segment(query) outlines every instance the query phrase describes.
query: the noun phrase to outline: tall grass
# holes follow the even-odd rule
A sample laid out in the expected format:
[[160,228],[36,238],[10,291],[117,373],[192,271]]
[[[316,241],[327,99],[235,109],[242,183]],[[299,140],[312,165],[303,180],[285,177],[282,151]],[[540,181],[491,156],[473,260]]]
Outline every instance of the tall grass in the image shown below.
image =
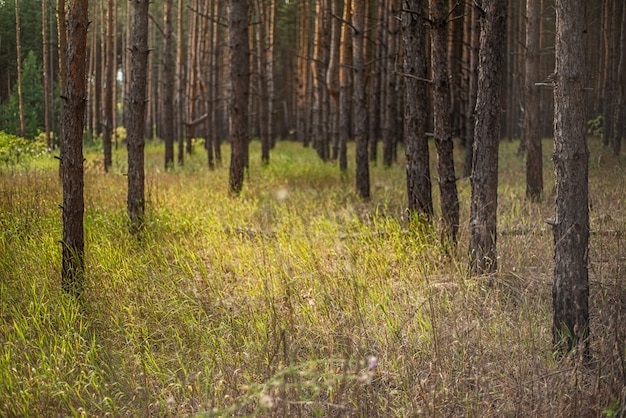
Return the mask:
[[466,265],[469,181],[461,178],[462,222],[459,247],[451,253],[438,244],[438,226],[410,224],[405,218],[404,167],[372,166],[373,200],[362,203],[354,193],[354,174],[340,175],[338,167],[318,161],[314,152],[292,143],[278,143],[269,166],[261,166],[259,144],[252,144],[250,173],[240,197],[229,195],[227,166],[209,172],[201,152],[186,159],[185,167],[162,171],[162,149],[157,143],[147,146],[147,225],[140,237],[129,234],[125,210],[126,186],[124,151],[115,154],[113,173],[102,173],[99,153],[86,155],[86,228],[87,284],[81,305],[60,291],[61,189],[53,158],[35,161],[27,168],[1,169],[0,193],[0,415],[5,416],[519,416],[618,416],[624,413],[626,378],[623,313],[626,306],[623,280],[626,172],[623,159],[613,157],[593,140],[590,179],[593,233],[590,247],[592,364],[581,363],[576,355],[556,360],[551,351],[552,234],[544,220],[554,215],[552,166],[546,150],[546,199],[542,204],[525,201],[523,161],[516,156],[516,143],[502,143],[499,207],[499,272],[492,277],[467,277]]

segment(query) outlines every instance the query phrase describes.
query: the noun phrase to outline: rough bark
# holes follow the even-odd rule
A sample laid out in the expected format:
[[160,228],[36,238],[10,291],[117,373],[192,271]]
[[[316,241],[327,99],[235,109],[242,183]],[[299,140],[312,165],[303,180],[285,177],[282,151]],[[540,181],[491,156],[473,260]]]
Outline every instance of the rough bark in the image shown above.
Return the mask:
[[[341,24],[340,20],[336,18],[332,18],[330,23],[331,27],[331,31],[328,67],[326,73],[326,86],[328,90],[329,99],[330,135],[330,141],[332,145],[331,160],[336,161],[339,155],[339,73],[339,47],[341,28]],[[334,16],[339,16],[339,4],[335,1],[330,1],[331,13]]]
[[[398,48],[397,42],[399,31],[399,24],[398,20],[399,4],[398,0],[389,0],[390,4],[388,14],[387,52],[386,63],[387,68],[385,92],[386,96],[385,102],[386,108],[385,112],[384,129],[385,135],[383,139],[383,164],[388,167],[397,161],[397,145],[399,133],[398,126],[398,91],[397,62],[398,56],[397,52]],[[445,60],[446,54],[446,50],[444,46],[443,52]]]
[[506,34],[506,24],[507,0],[483,0],[483,9],[485,13],[483,18],[480,39],[478,88],[475,131],[473,169],[471,177],[471,186],[472,192],[470,222],[470,261],[472,271],[479,274],[495,272],[497,267],[496,238],[497,234],[497,197],[498,175],[498,147],[500,138],[501,98],[502,83],[504,75],[505,45],[501,41]]
[[132,231],[139,231],[143,227],[145,207],[144,135],[146,114],[147,70],[149,53],[148,44],[148,22],[149,0],[133,0],[133,13],[130,51],[131,57],[130,66],[130,81],[128,101],[127,130],[128,162],[128,184],[127,207]]
[[554,278],[552,290],[554,315],[552,330],[554,347],[561,352],[568,351],[581,343],[583,352],[588,352],[589,320],[588,300],[589,296],[588,265],[589,221],[588,204],[588,165],[589,153],[586,143],[586,113],[585,109],[586,65],[585,41],[587,28],[586,24],[585,3],[577,0],[556,0],[557,27],[556,38],[556,55],[554,97],[555,112],[554,123],[554,162],[556,182],[556,215],[553,221],[554,247]]
[[164,0],[164,32],[163,55],[163,83],[162,100],[163,110],[162,114],[163,120],[163,131],[162,135],[165,142],[165,169],[171,169],[174,163],[174,138],[175,134],[174,117],[174,112],[175,108],[174,103],[174,83],[175,79],[174,66],[174,49],[172,23],[172,0]]
[[471,8],[471,22],[469,51],[468,86],[468,95],[466,113],[466,139],[465,137],[466,152],[464,162],[464,169],[463,173],[464,177],[470,177],[472,170],[475,117],[475,110],[477,94],[478,76],[478,54],[480,38],[480,28],[478,16],[480,9],[474,5]]
[[60,51],[67,66],[64,70],[65,78],[62,99],[63,116],[62,123],[63,129],[60,152],[61,164],[61,175],[63,187],[63,202],[62,206],[63,218],[62,263],[62,290],[77,298],[81,295],[84,283],[84,194],[83,151],[82,144],[86,103],[86,57],[88,18],[88,0],[75,0],[68,3],[65,49]]
[[526,11],[526,46],[525,67],[524,98],[523,141],[526,145],[526,195],[530,200],[537,201],[541,199],[543,192],[543,174],[542,151],[541,134],[539,122],[540,103],[539,88],[536,84],[540,81],[540,29],[541,7],[540,0],[527,0]]
[[365,94],[365,62],[364,51],[365,7],[365,0],[353,0],[353,17],[352,21],[353,29],[353,82],[354,130],[356,146],[356,187],[360,197],[363,199],[369,199],[370,195],[370,184],[368,150],[367,125],[367,114]]
[[244,179],[244,172],[247,162],[247,151],[249,139],[248,122],[249,72],[248,17],[248,5],[247,0],[230,0],[229,25],[230,72],[232,87],[232,95],[230,103],[231,160],[230,169],[230,190],[236,194],[241,192]]
[[414,217],[422,216],[428,220],[433,216],[432,188],[431,183],[428,140],[426,136],[426,116],[427,112],[426,85],[424,81],[427,77],[426,58],[426,39],[423,0],[403,0],[403,8],[402,21],[404,54],[405,90],[404,124],[408,203],[409,216]]
[[430,5],[431,35],[431,58],[433,90],[434,135],[438,158],[438,168],[441,208],[444,227],[442,239],[455,243],[459,222],[459,205],[453,156],[453,145],[451,127],[449,83],[449,78],[447,60],[447,14],[444,0],[431,0]]

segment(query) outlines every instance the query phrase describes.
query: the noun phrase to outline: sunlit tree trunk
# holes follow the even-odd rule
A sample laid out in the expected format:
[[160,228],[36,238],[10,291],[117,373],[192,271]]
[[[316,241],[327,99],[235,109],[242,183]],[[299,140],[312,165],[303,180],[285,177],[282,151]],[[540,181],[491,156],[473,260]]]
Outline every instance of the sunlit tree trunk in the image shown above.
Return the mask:
[[427,76],[426,59],[426,41],[424,7],[424,0],[403,0],[402,26],[403,32],[405,87],[405,97],[404,120],[408,204],[408,209],[411,217],[422,216],[428,219],[432,217],[433,213],[428,140],[426,134],[427,101],[425,80]]
[[16,39],[17,72],[17,81],[18,99],[19,115],[20,127],[18,132],[19,136],[24,136],[26,132],[25,131],[24,106],[23,100],[22,85],[22,71],[21,50],[21,46],[20,31],[21,33],[20,23],[19,0],[15,0],[15,17]]
[[249,139],[248,124],[249,71],[248,8],[247,0],[229,0],[229,37],[230,59],[230,72],[232,87],[232,96],[230,102],[231,138],[230,190],[236,194],[241,192],[243,185],[245,168],[247,164],[247,152]]
[[347,144],[350,132],[350,114],[349,101],[350,73],[349,66],[351,65],[350,54],[350,28],[347,23],[351,21],[352,9],[352,0],[344,0],[343,23],[341,28],[340,53],[339,84],[339,165],[342,172],[347,171]]
[[554,160],[556,183],[556,215],[553,221],[554,247],[554,277],[552,289],[554,317],[552,329],[555,348],[562,353],[570,350],[579,344],[582,352],[588,353],[589,343],[589,312],[588,307],[589,291],[588,268],[589,234],[588,189],[588,167],[589,153],[586,142],[586,116],[585,106],[586,64],[585,40],[587,31],[586,14],[586,2],[575,0],[556,0],[556,56],[554,98],[555,111],[554,124]]
[[486,14],[483,18],[480,39],[478,88],[476,110],[476,119],[473,158],[473,168],[471,179],[470,248],[471,270],[477,274],[494,273],[497,268],[496,246],[497,230],[498,149],[500,138],[502,81],[504,77],[505,45],[501,41],[506,34],[506,24],[507,0],[483,0],[483,8]]
[[438,158],[438,170],[441,208],[444,227],[443,238],[455,244],[459,221],[459,206],[453,156],[453,147],[450,112],[449,77],[447,59],[447,14],[445,6],[445,0],[430,0],[431,37],[431,58],[433,90],[434,135]]
[[297,95],[296,134],[297,138],[304,146],[308,146],[310,142],[308,127],[308,117],[309,113],[307,97],[309,78],[309,65],[308,61],[309,53],[309,0],[301,0],[299,8],[298,18],[299,22],[299,32],[297,47]]
[[84,227],[83,223],[84,209],[84,194],[83,151],[82,144],[86,103],[86,59],[88,16],[88,0],[71,0],[67,10],[67,31],[65,48],[60,51],[67,66],[64,70],[65,80],[62,97],[63,117],[62,121],[63,129],[60,153],[63,190],[63,202],[62,206],[63,220],[62,261],[62,289],[76,298],[81,295],[84,283]]
[[324,23],[325,19],[324,14],[327,13],[327,6],[325,0],[315,0],[315,12],[314,16],[315,20],[314,29],[313,52],[313,59],[311,62],[311,67],[313,87],[312,120],[314,139],[314,144],[319,157],[325,162],[328,158],[328,142],[326,128],[323,124],[323,88],[323,76],[325,64],[323,55],[324,43],[324,33],[325,27]]
[[148,24],[149,0],[132,0],[133,7],[130,52],[130,80],[128,100],[127,134],[128,154],[128,186],[127,207],[131,225],[131,230],[138,231],[143,228],[145,207],[144,133],[146,113],[146,101],[148,66]]
[[540,103],[538,86],[535,85],[540,81],[540,29],[539,24],[541,16],[541,7],[540,0],[527,0],[526,13],[526,48],[525,71],[523,134],[526,147],[526,196],[533,201],[541,199],[543,192],[543,168],[541,134],[539,122]]

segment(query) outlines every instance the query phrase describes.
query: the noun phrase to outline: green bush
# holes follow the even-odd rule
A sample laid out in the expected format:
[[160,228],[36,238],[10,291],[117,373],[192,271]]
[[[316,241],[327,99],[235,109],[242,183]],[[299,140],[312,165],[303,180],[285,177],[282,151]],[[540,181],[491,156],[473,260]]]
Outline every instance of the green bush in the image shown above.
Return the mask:
[[32,140],[5,133],[4,131],[0,131],[0,166],[9,166],[27,163],[32,158],[44,154],[46,150],[45,136],[41,135]]

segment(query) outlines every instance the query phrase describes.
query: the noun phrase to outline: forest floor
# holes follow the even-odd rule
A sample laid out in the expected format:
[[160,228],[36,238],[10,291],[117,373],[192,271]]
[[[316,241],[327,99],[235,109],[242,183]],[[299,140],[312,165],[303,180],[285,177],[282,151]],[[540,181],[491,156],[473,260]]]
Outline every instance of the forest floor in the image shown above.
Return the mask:
[[[112,173],[104,174],[97,151],[86,152],[86,287],[80,304],[60,291],[61,247],[61,190],[55,158],[47,155],[18,166],[0,166],[0,416],[323,416],[398,417],[415,416],[524,417],[623,416],[626,410],[626,287],[623,278],[626,267],[626,162],[590,138],[591,237],[589,254],[592,361],[583,363],[577,353],[558,359],[552,352],[551,330],[552,234],[546,219],[554,216],[554,180],[550,141],[544,141],[545,200],[538,204],[525,200],[524,160],[516,155],[518,142],[501,143],[498,221],[498,273],[487,277],[467,276],[469,179],[460,179],[461,225],[458,247],[445,249],[439,244],[439,225],[410,224],[405,217],[406,197],[404,164],[371,166],[372,200],[362,203],[355,194],[352,147],[349,174],[341,175],[337,166],[319,161],[314,151],[289,142],[279,142],[267,167],[260,164],[260,145],[252,143],[250,172],[240,197],[228,193],[228,162],[210,172],[200,144],[183,167],[164,172],[162,146],[150,143],[147,148],[147,225],[139,237],[129,233],[126,212],[126,151],[115,151]],[[432,190],[438,208],[438,190]],[[229,147],[222,148],[228,161]]]

